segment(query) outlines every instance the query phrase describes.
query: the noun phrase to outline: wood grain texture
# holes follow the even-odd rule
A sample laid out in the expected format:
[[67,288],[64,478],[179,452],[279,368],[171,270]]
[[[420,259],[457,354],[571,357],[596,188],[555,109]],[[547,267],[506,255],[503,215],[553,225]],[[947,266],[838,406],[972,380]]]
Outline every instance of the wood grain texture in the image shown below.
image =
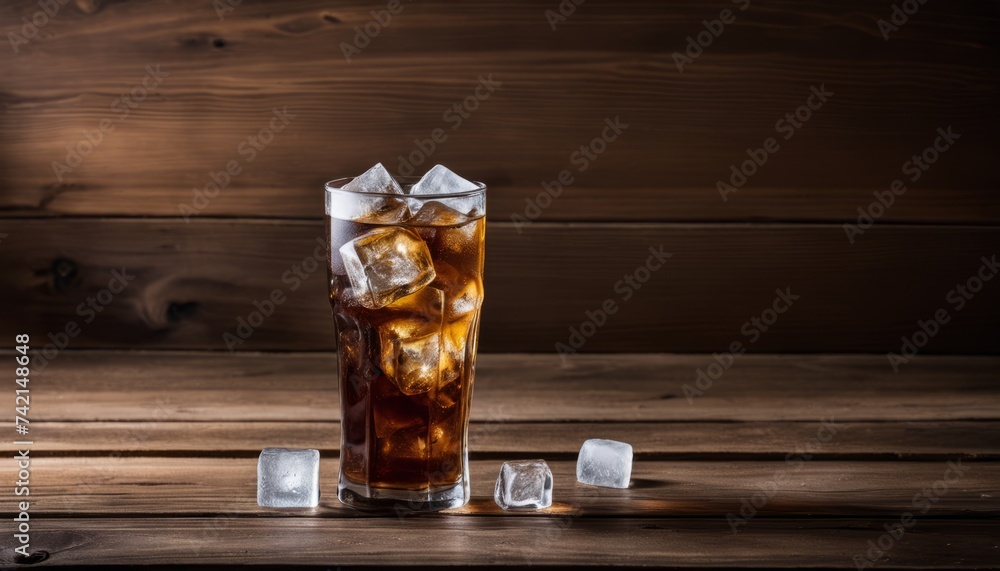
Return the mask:
[[[983,568],[995,566],[1000,508],[1000,462],[995,461],[997,411],[996,358],[926,356],[896,375],[873,356],[747,356],[692,405],[672,393],[679,379],[688,377],[701,355],[584,355],[567,367],[539,355],[483,355],[473,415],[472,501],[464,508],[424,517],[372,517],[345,508],[334,498],[338,460],[324,444],[335,438],[336,392],[331,373],[333,354],[66,351],[32,379],[32,434],[38,443],[31,455],[33,566],[181,566],[191,563],[222,569],[251,562],[256,566],[409,565],[537,566],[856,568],[857,559],[907,512],[917,519],[878,565],[887,568]],[[320,507],[304,510],[265,510],[255,505],[255,450],[273,444],[323,448]],[[548,458],[555,479],[554,506],[539,512],[502,512],[491,499],[493,483],[502,460],[528,457]],[[576,484],[574,448],[590,436],[620,437],[637,445],[631,486],[623,491]],[[818,418],[835,416],[836,435],[820,443]],[[743,514],[748,501],[757,507],[734,535],[730,514]],[[10,545],[0,549],[1,565],[15,563]]]
[[[624,490],[596,488],[576,482],[575,460],[548,460],[554,478],[553,509],[524,514],[541,518],[570,513],[575,517],[697,517],[725,519],[728,513],[739,513],[741,501],[764,491],[774,492],[756,516],[862,517],[889,518],[914,508],[913,497],[943,478],[950,468],[946,462],[859,462],[813,461],[797,454],[791,461],[756,462],[636,461],[633,467],[633,486]],[[163,516],[208,515],[275,517],[306,515],[312,518],[364,516],[336,499],[338,464],[336,459],[322,459],[320,470],[321,506],[311,510],[265,509],[256,505],[257,458],[40,458],[34,461],[33,512],[49,517],[89,514],[104,516]],[[925,517],[993,517],[1000,514],[1000,462],[951,462],[961,473],[951,470],[949,478],[959,478],[935,501]],[[478,460],[471,462],[472,501],[465,507],[447,511],[455,515],[502,515],[506,513],[493,502],[493,489],[503,460]]]
[[[1000,216],[992,159],[997,153],[996,74],[996,6],[984,0],[926,6],[887,42],[879,34],[877,19],[890,17],[890,7],[857,0],[837,3],[783,0],[749,8],[681,74],[671,56],[732,2],[679,2],[592,0],[553,32],[544,17],[548,6],[525,0],[490,0],[463,7],[442,0],[410,4],[349,64],[339,47],[372,18],[368,2],[310,0],[247,2],[220,20],[210,2],[154,2],[88,2],[86,11],[71,3],[41,29],[40,36],[0,60],[0,207],[5,215],[179,215],[179,207],[231,160],[241,161],[245,170],[201,212],[207,216],[285,216],[315,218],[321,211],[319,189],[323,180],[359,172],[378,160],[394,165],[439,127],[450,137],[429,158],[491,184],[491,217],[507,221],[563,169],[576,169],[570,154],[600,134],[605,118],[619,116],[630,126],[541,217],[548,220],[732,221],[741,220],[847,221],[901,174],[902,163],[932,143],[937,128],[952,126],[963,138],[886,213],[884,221],[996,224]],[[805,102],[811,85],[822,84],[835,94],[739,193],[723,204],[714,186],[750,148],[775,135],[775,121]],[[116,127],[86,159],[60,182],[51,166],[105,117],[116,119]],[[142,81],[146,66],[159,64],[169,76],[123,120],[109,108],[115,99]],[[266,125],[273,108],[286,108],[296,117],[250,164],[237,145]],[[491,75],[503,85],[454,131],[443,113],[474,92],[479,75]],[[38,10],[34,1],[20,0],[0,6],[0,18],[14,23]]]
[[[490,408],[470,425],[470,453],[474,458],[518,455],[576,456],[585,437],[596,436],[630,443],[638,457],[782,458],[789,451],[815,438],[823,424],[803,421],[695,422],[540,422],[514,421],[501,417],[489,420]],[[38,437],[33,449],[46,454],[99,456],[109,454],[230,457],[255,457],[264,447],[316,448],[326,457],[337,457],[341,435],[339,422],[251,421],[214,422],[210,421],[144,422],[87,421],[67,422],[37,422],[31,427]],[[892,459],[969,457],[979,459],[1000,459],[1000,421],[835,422],[837,436],[812,453],[815,458],[858,457]],[[509,407],[502,404],[493,406],[493,414]]]
[[[725,351],[738,340],[751,351],[812,352],[900,352],[901,338],[918,331],[917,321],[931,319],[939,309],[949,310],[950,319],[922,352],[999,353],[995,328],[1000,319],[1000,282],[988,282],[959,312],[948,293],[978,273],[983,259],[1000,253],[1000,228],[875,226],[851,245],[840,226],[809,225],[537,224],[520,234],[509,224],[495,223],[487,236],[486,297],[482,326],[481,351],[556,352],[556,343],[573,344],[572,332],[611,299],[616,309],[579,349],[584,352],[637,351],[702,352]],[[333,324],[325,291],[325,269],[311,261],[313,272],[304,281],[292,276],[292,269],[322,252],[322,226],[312,221],[132,220],[8,220],[1,256],[0,298],[14,301],[0,325],[1,335],[14,335],[29,327],[38,340],[76,320],[83,333],[71,340],[71,348],[118,347],[228,349],[223,336],[256,309],[253,304],[279,290],[287,298],[237,350],[329,350],[333,345]],[[136,278],[99,313],[80,306],[100,292],[121,267]],[[779,288],[801,297],[765,331],[748,322],[772,306]],[[651,248],[672,254],[659,271],[638,275],[649,281],[635,289],[623,280],[649,261]]]
[[[673,422],[792,421],[816,423],[832,417],[835,422],[859,422],[858,429],[865,431],[865,422],[906,421],[1000,420],[1000,393],[996,384],[997,358],[924,356],[896,375],[880,356],[746,356],[691,404],[684,396],[683,385],[695,383],[696,369],[705,365],[705,355],[582,355],[566,368],[550,355],[484,355],[478,361],[472,418],[479,423],[500,425],[523,422]],[[156,352],[120,353],[67,351],[37,374],[33,416],[38,421],[131,421],[145,424],[144,431],[154,433],[157,423],[238,421],[333,422],[340,416],[333,354],[228,354]],[[316,435],[313,448],[327,439]]]
[[[0,60],[0,338],[28,331],[37,350],[73,321],[83,332],[56,355],[36,355],[32,386],[32,567],[263,568],[336,568],[359,565],[856,569],[859,557],[960,462],[965,470],[876,565],[880,568],[997,568],[1000,562],[1000,393],[997,356],[953,357],[934,353],[1000,355],[1000,280],[989,281],[960,311],[948,294],[1000,251],[1000,202],[995,175],[1000,11],[995,1],[928,2],[885,42],[877,23],[893,6],[863,0],[754,2],[681,74],[671,56],[733,1],[587,0],[554,32],[544,14],[559,3],[509,0],[403,2],[403,10],[348,64],[340,50],[386,4],[346,0],[246,0],[221,19],[209,0],[78,1],[62,6],[33,39]],[[448,135],[426,159],[490,184],[487,296],[472,426],[472,501],[461,509],[425,517],[370,517],[344,508],[335,498],[339,409],[331,321],[321,266],[297,287],[286,272],[316,252],[324,180],[357,173],[379,160],[394,168],[436,128]],[[255,456],[265,445],[321,448],[323,503],[313,510],[262,510],[254,502]],[[556,479],[553,508],[535,513],[502,513],[490,496],[502,460],[548,458]],[[575,453],[589,437],[613,437],[636,446],[632,486],[623,491],[576,484]],[[804,103],[814,85],[834,93],[740,190],[722,202],[715,184],[777,129],[775,121]],[[962,135],[853,246],[841,227],[905,172],[905,162],[931,145],[942,127]],[[885,356],[942,308],[951,318],[912,361],[895,373]],[[277,287],[289,298],[231,355],[222,337]],[[621,308],[567,361],[553,353],[608,298]],[[116,128],[60,180],[52,166],[107,117]],[[657,245],[674,256],[626,301],[616,282],[640,266]],[[524,229],[510,223],[565,168],[575,180]],[[752,343],[745,325],[787,287],[800,298]],[[183,210],[230,160],[242,170],[186,224]],[[616,117],[629,127],[584,169],[576,153]],[[106,287],[115,269],[135,279],[91,320],[79,305]],[[736,340],[751,348],[693,398],[696,379]],[[114,101],[142,82],[148,65],[168,73],[125,118]],[[459,127],[445,111],[474,93],[482,76],[498,87]],[[267,125],[275,109],[286,109],[291,121],[253,157],[239,146]],[[14,0],[0,5],[7,33],[40,8],[36,0]],[[735,534],[726,518],[770,490],[754,519]],[[2,541],[0,568],[22,563]],[[814,439],[831,420],[838,433],[819,446]],[[141,354],[91,350],[124,347],[157,348]]]
[[[877,540],[891,520],[860,519],[755,521],[744,531],[734,535],[724,520],[643,518],[577,519],[565,516],[544,518],[446,517],[366,519],[363,526],[355,519],[290,517],[261,519],[149,518],[46,519],[34,536],[37,547],[48,555],[42,565],[226,565],[270,565],[287,567],[291,557],[297,565],[319,566],[388,564],[399,565],[547,566],[558,565],[599,568],[651,566],[670,567],[748,567],[799,568],[805,560],[818,567],[855,569],[854,554],[863,555],[869,541]],[[886,568],[995,568],[998,524],[993,521],[921,520],[892,548]],[[0,562],[11,563],[11,551],[5,548]]]

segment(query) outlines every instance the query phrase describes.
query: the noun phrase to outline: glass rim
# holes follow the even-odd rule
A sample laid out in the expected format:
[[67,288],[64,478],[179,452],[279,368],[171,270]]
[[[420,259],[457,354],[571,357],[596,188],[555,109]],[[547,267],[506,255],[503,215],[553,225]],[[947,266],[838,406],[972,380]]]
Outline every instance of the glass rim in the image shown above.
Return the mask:
[[[412,195],[408,194],[398,195],[387,193],[346,190],[341,187],[353,180],[357,177],[345,177],[329,181],[324,184],[325,193],[342,193],[347,195],[370,196],[398,196],[410,199],[421,199],[464,198],[486,193],[487,188],[486,184],[478,181],[468,181],[478,186],[478,188],[472,190],[456,193],[430,194],[424,194]],[[408,184],[416,183],[423,177],[411,176],[394,176],[393,178],[398,182]]]

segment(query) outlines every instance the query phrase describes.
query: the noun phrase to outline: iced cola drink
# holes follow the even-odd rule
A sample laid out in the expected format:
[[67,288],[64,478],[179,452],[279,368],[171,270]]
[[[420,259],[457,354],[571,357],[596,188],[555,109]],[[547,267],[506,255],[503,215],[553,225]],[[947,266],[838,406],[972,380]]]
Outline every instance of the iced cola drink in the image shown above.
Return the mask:
[[344,503],[362,509],[431,511],[464,505],[469,499],[467,436],[483,290],[485,186],[460,179],[448,170],[442,182],[433,178],[444,167],[437,167],[421,180],[392,178],[379,166],[360,177],[327,183],[326,232],[328,243],[329,292],[337,330],[342,421],[339,496]]

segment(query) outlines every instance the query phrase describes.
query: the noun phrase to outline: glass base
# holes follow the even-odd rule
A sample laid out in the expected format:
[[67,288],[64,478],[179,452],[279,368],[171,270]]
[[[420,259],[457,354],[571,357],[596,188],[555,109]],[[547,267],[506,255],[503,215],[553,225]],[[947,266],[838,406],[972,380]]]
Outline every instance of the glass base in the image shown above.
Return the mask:
[[449,487],[439,487],[422,490],[411,490],[373,487],[350,481],[341,475],[339,485],[338,497],[342,503],[356,509],[369,512],[392,513],[400,517],[461,507],[467,504],[470,498],[470,492],[467,480]]

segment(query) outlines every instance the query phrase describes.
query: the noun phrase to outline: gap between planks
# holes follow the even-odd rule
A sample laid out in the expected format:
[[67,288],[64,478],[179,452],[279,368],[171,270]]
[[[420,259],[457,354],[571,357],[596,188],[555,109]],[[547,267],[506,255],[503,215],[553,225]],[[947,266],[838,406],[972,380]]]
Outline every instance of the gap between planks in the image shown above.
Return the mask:
[[[885,532],[882,525],[895,521],[870,519],[754,521],[738,534],[733,534],[724,520],[679,520],[663,518],[525,518],[515,517],[470,517],[370,518],[365,520],[326,518],[240,518],[216,521],[199,518],[141,519],[44,519],[33,533],[33,548],[43,552],[46,565],[184,565],[189,564],[244,565],[250,560],[256,565],[369,565],[373,563],[401,565],[531,565],[544,566],[561,565],[602,568],[628,566],[782,568],[855,568],[854,555],[860,555]],[[1000,522],[959,520],[955,521],[920,521],[892,548],[887,568],[996,568]],[[4,550],[0,563],[10,564],[10,550]]]
[[[570,514],[582,517],[719,517],[739,512],[745,500],[773,491],[758,513],[764,517],[889,517],[915,507],[914,499],[947,477],[956,478],[942,494],[935,494],[924,515],[931,517],[997,518],[1000,514],[1000,462],[941,461],[912,463],[849,461],[735,461],[729,462],[693,461],[673,462],[637,460],[633,468],[631,487],[620,491],[577,484],[574,460],[547,460],[554,475],[553,508],[523,516],[548,517]],[[304,510],[268,510],[256,506],[256,459],[154,458],[38,458],[32,461],[32,510],[45,516],[87,515],[156,514],[167,516],[219,514],[258,516],[358,517],[363,514],[340,504],[336,497],[339,462],[334,458],[320,459],[321,506]],[[504,514],[492,501],[493,487],[503,459],[471,461],[472,502],[467,506],[447,513],[461,516]]]

